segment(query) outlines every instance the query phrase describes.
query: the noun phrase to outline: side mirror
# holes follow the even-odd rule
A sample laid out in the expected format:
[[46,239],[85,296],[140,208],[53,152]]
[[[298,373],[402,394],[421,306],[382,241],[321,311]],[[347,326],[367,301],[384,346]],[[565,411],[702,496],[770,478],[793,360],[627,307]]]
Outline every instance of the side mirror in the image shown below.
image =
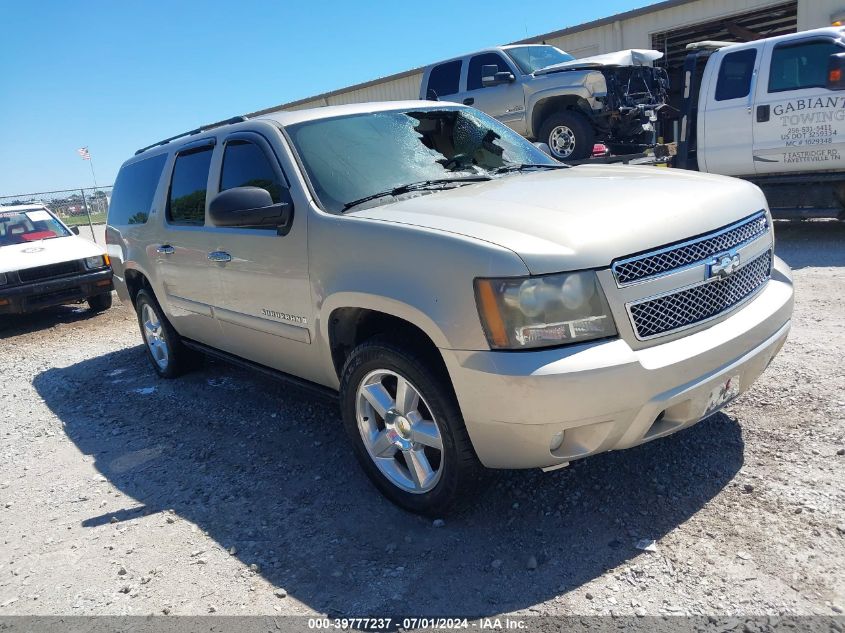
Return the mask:
[[75,235],[79,235],[80,233],[80,228],[77,226],[74,226],[70,227],[71,232]]
[[828,71],[828,77],[826,87],[830,90],[841,90],[845,89],[845,53],[836,53],[829,56]]
[[515,76],[510,71],[504,71],[500,72],[497,65],[482,65],[482,87],[488,87],[508,83],[515,81]]
[[552,153],[548,144],[543,142],[534,142],[533,145],[538,149],[547,155],[553,157]]
[[209,208],[209,215],[212,222],[219,227],[277,227],[281,235],[285,234],[290,228],[293,215],[293,206],[290,200],[274,203],[269,192],[265,189],[257,187],[245,186],[234,188],[221,192],[212,199]]

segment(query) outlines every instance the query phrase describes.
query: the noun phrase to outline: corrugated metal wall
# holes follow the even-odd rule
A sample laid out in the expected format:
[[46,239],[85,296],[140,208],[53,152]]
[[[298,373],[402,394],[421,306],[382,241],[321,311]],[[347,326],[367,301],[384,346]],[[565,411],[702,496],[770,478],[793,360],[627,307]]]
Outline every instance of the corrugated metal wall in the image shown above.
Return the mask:
[[[554,45],[578,57],[582,57],[631,48],[652,48],[652,34],[667,31],[771,6],[782,4],[785,0],[697,0],[691,2],[658,10],[594,27],[564,34],[556,37],[552,34],[530,39]],[[341,89],[313,99],[280,105],[271,110],[294,110],[321,106],[373,101],[418,99],[422,72],[414,72],[372,81],[357,88]],[[830,25],[830,15],[845,9],[845,0],[798,0],[798,30],[804,30]],[[432,62],[439,60],[436,50],[431,50]]]

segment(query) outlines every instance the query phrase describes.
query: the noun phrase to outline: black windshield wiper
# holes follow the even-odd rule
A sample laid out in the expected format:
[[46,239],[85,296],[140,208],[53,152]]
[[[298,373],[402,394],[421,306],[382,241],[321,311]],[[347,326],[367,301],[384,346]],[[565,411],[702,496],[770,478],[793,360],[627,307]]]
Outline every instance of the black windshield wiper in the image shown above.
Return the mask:
[[525,163],[515,164],[517,163],[503,166],[493,170],[493,173],[498,174],[529,170],[538,169],[555,169],[568,168],[571,166],[564,164],[537,164]]
[[486,181],[491,180],[491,176],[481,175],[453,178],[432,179],[398,186],[388,190],[372,194],[344,204],[342,210],[345,211],[353,207],[363,203],[383,197],[395,196],[414,191],[423,190],[431,187],[448,185],[452,183],[468,183]]

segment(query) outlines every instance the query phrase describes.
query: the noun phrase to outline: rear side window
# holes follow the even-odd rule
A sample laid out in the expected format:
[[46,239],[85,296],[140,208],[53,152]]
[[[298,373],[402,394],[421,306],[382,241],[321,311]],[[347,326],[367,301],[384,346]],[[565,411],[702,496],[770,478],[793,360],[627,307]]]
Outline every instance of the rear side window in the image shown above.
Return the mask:
[[486,65],[497,65],[497,72],[510,72],[510,69],[499,54],[491,53],[484,53],[486,54],[477,55],[471,58],[468,69],[467,86],[467,90],[473,90],[482,88],[482,68]]
[[173,171],[170,190],[167,215],[168,221],[174,224],[199,225],[204,225],[208,175],[212,154],[212,148],[208,147],[177,155]]
[[236,140],[227,143],[224,155],[220,186],[220,191],[243,186],[250,186],[263,188],[269,192],[274,203],[281,202],[282,185],[268,158],[261,148],[252,142]]
[[776,46],[772,53],[768,87],[768,93],[816,87],[823,87],[827,86],[828,64],[830,55],[843,52],[845,50],[831,41],[820,40],[798,44]]
[[113,190],[108,213],[108,223],[113,226],[137,224],[144,224],[148,219],[157,187],[167,158],[167,154],[161,154],[122,167],[117,177]]
[[430,99],[458,93],[462,60],[456,60],[437,65],[432,69],[429,76],[427,89],[426,98]]
[[718,76],[715,95],[716,101],[721,101],[739,98],[747,97],[750,91],[752,77],[756,59],[757,51],[753,48],[727,54],[722,60]]

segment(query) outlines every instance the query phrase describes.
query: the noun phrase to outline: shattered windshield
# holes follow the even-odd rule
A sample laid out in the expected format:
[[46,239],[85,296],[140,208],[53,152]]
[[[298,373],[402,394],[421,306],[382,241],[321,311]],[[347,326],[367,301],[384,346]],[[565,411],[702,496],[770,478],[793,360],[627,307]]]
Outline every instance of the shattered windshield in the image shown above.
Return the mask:
[[3,211],[0,207],[0,246],[6,246],[59,237],[71,235],[58,220],[46,209],[32,209],[16,211]]
[[561,166],[511,129],[482,113],[464,108],[447,108],[365,113],[309,121],[286,127],[322,206],[330,212],[341,212],[350,205],[369,197],[410,185],[435,181],[438,186],[448,185],[455,186],[500,175],[509,168],[522,165]]
[[553,46],[543,45],[539,46],[522,46],[505,49],[505,51],[519,67],[522,72],[526,74],[531,74],[537,70],[561,63],[574,60],[573,56],[568,54]]

